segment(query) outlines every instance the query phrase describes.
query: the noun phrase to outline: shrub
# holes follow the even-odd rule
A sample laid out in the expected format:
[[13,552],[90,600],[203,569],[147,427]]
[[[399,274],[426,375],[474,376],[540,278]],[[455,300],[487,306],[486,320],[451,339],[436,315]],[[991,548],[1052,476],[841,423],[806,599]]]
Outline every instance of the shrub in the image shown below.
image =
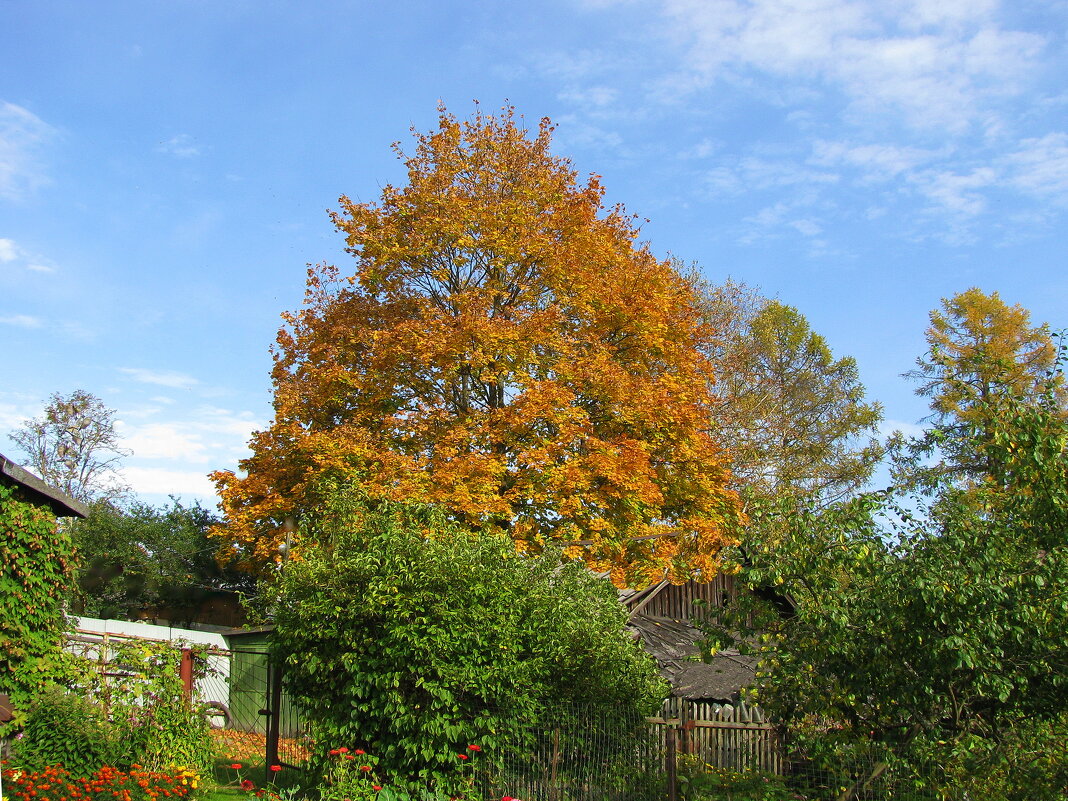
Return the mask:
[[110,644],[107,680],[87,662],[70,690],[55,686],[43,689],[30,705],[21,737],[14,742],[13,761],[25,770],[38,771],[50,765],[63,765],[71,775],[82,778],[105,766],[126,770],[135,764],[158,771],[178,763],[205,770],[211,766],[213,747],[205,717],[187,703],[179,675],[180,650],[168,644],[132,641]]
[[610,583],[550,551],[538,556],[519,555],[508,537],[474,533],[446,521],[435,508],[389,505],[369,509],[357,500],[340,493],[304,535],[330,545],[304,544],[301,559],[289,562],[282,572],[274,647],[285,660],[287,688],[316,723],[319,744],[360,748],[377,755],[383,779],[399,787],[463,789],[456,756],[473,744],[491,750],[509,733],[549,708],[577,703],[617,712],[651,712],[659,705],[663,689],[654,664],[625,632],[625,614]]

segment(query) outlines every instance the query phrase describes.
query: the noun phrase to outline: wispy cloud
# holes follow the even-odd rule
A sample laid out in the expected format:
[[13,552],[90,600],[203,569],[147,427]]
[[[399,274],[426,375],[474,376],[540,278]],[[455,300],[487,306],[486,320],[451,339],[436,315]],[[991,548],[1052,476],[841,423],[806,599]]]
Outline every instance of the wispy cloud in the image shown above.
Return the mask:
[[1000,163],[1008,174],[1008,182],[1019,191],[1043,199],[1048,199],[1063,203],[1068,202],[1068,134],[1059,131],[1039,138],[1032,138],[1021,141],[1018,148],[1004,157]]
[[881,440],[885,440],[896,434],[901,434],[908,438],[920,438],[927,432],[923,426],[912,423],[889,419],[883,421],[879,424],[878,435]]
[[39,318],[29,315],[18,314],[7,316],[0,316],[0,324],[4,324],[27,329],[38,329],[44,326],[43,321]]
[[11,103],[0,101],[0,199],[18,201],[48,182],[40,151],[45,143],[55,134],[55,130],[27,109]]
[[753,75],[770,76],[781,82],[842,93],[852,119],[885,118],[888,113],[916,128],[962,133],[984,121],[989,100],[1018,94],[1047,42],[1040,35],[1003,28],[998,22],[996,1],[933,4],[925,0],[797,0],[665,0],[663,7],[686,51],[679,83],[694,88],[721,80],[739,82]]
[[20,251],[16,244],[13,240],[6,238],[0,238],[0,263],[10,262],[15,260],[20,256]]
[[0,238],[0,264],[19,264],[27,271],[42,273],[55,273],[55,267],[48,263],[47,259],[28,253],[11,238]]
[[125,409],[117,425],[125,444],[138,459],[169,460],[200,464],[229,462],[243,451],[254,430],[264,425],[249,412],[240,412],[208,405],[202,405],[191,408],[153,406],[149,409]]
[[200,383],[194,377],[175,371],[146,369],[142,368],[119,368],[119,371],[129,376],[138,382],[178,389],[188,389]]
[[159,143],[156,148],[156,151],[162,153],[185,159],[199,156],[201,152],[200,147],[196,145],[193,138],[190,135],[182,133],[172,137],[165,141]]

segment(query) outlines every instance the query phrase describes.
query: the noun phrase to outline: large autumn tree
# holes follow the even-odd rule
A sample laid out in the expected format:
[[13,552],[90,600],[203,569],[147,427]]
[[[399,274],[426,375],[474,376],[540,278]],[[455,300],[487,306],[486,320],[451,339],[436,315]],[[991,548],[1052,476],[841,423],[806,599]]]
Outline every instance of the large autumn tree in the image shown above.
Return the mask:
[[361,203],[342,196],[334,221],[354,259],[352,273],[325,264],[310,270],[304,307],[286,316],[274,353],[274,422],[251,439],[252,456],[240,464],[246,475],[215,473],[227,521],[223,532],[237,558],[255,566],[276,558],[284,521],[314,508],[325,480],[359,483],[370,498],[440,503],[460,523],[505,529],[522,551],[557,543],[621,585],[715,569],[720,548],[733,538],[740,517],[723,455],[707,431],[712,374],[702,343],[711,336],[690,283],[639,243],[633,217],[603,203],[604,190],[595,175],[582,184],[566,160],[552,155],[550,122],[528,131],[509,108],[498,117],[480,113],[464,122],[442,110],[436,131],[415,134],[414,154],[399,153],[408,170],[406,187],[385,186],[378,202]]

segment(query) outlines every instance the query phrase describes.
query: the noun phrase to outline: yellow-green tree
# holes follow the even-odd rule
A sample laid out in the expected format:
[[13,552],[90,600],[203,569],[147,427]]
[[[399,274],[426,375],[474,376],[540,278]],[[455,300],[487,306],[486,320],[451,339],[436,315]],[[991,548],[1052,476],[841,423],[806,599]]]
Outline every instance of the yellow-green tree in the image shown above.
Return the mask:
[[875,439],[882,414],[880,404],[868,401],[853,357],[835,357],[825,339],[814,331],[799,310],[763,296],[751,287],[730,280],[718,285],[697,283],[707,319],[718,332],[708,356],[719,366],[714,392],[718,404],[713,415],[716,436],[730,448],[732,473],[744,499],[769,500],[805,496],[810,502],[825,503],[842,498],[866,484],[883,453]]
[[[941,309],[932,310],[926,336],[930,351],[917,361],[918,369],[908,375],[923,382],[916,392],[929,398],[934,420],[943,427],[968,427],[989,438],[992,426],[988,411],[1000,399],[1012,398],[1025,401],[1042,395],[1050,381],[1054,382],[1054,395],[1064,402],[1063,375],[1053,371],[1058,353],[1047,324],[1033,325],[1028,310],[1018,304],[1010,306],[995,292],[988,294],[975,287],[942,300]],[[969,470],[977,468],[976,455],[956,454],[953,458],[959,468]]]
[[405,157],[408,185],[385,187],[377,204],[341,199],[334,221],[355,261],[351,274],[325,264],[310,270],[304,307],[287,315],[274,352],[274,422],[251,439],[252,456],[240,464],[246,475],[215,473],[227,522],[219,533],[235,545],[234,556],[254,566],[276,558],[283,520],[315,506],[323,482],[359,483],[370,498],[440,503],[461,523],[505,529],[522,551],[558,543],[620,584],[713,571],[720,548],[733,539],[740,518],[724,455],[708,432],[712,366],[702,346],[711,336],[690,283],[636,242],[637,228],[621,207],[606,208],[596,175],[581,185],[568,161],[550,154],[552,126],[546,119],[529,132],[509,108],[498,117],[481,114],[462,122],[442,110],[436,131],[415,134],[415,153]]

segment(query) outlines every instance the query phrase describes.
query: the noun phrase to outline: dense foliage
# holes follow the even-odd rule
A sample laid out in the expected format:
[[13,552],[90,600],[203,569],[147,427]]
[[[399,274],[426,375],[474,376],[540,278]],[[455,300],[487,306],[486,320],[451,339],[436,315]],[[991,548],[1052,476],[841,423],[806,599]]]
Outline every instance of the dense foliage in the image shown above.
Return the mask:
[[73,548],[67,528],[57,528],[55,515],[48,507],[31,503],[17,487],[0,485],[0,595],[0,690],[10,694],[17,709],[23,709],[33,693],[42,686],[66,674],[65,662],[60,645],[66,621],[62,605],[70,580],[70,570]]
[[1062,743],[1068,705],[1068,423],[1059,404],[1060,372],[1050,375],[1038,392],[1020,398],[1004,393],[974,407],[978,413],[941,432],[943,440],[966,436],[957,452],[975,452],[990,471],[963,484],[944,473],[933,497],[882,492],[824,510],[789,507],[770,513],[781,536],[773,547],[758,541],[749,543],[742,568],[742,579],[767,600],[738,605],[723,621],[718,637],[742,633],[740,645],[762,656],[757,699],[792,732],[794,747],[810,756],[867,759],[874,768],[856,780],[859,785],[896,763],[898,775],[911,774],[916,785],[974,791],[976,798],[1062,799],[1065,776]]
[[499,118],[480,113],[462,123],[443,111],[437,131],[416,135],[415,154],[406,157],[407,187],[385,186],[379,203],[358,203],[343,197],[335,222],[356,262],[352,273],[327,265],[311,269],[304,308],[287,316],[275,351],[273,424],[253,437],[244,477],[226,471],[215,473],[226,516],[223,541],[236,544],[232,557],[251,566],[277,561],[285,518],[315,507],[323,479],[359,483],[372,498],[436,503],[469,529],[490,525],[508,533],[522,551],[537,552],[548,543],[557,543],[618,583],[642,586],[669,573],[678,578],[716,570],[718,549],[736,537],[739,515],[723,453],[710,434],[712,367],[702,343],[715,334],[703,319],[693,285],[635,241],[639,231],[620,207],[604,208],[604,190],[594,175],[583,186],[566,160],[550,154],[552,126],[545,120],[532,132],[507,108]]
[[[71,657],[72,672],[65,687],[58,684],[39,689],[27,706],[26,722],[12,748],[12,763],[25,771],[41,771],[51,765],[62,764],[71,777],[84,778],[105,767],[126,771],[139,767],[159,771],[179,763],[202,771],[210,768],[214,751],[205,717],[185,696],[179,670],[181,650],[172,644],[132,640],[108,644],[105,662],[99,644],[88,646],[87,658]],[[207,668],[205,660],[194,658],[194,677],[202,676]]]
[[194,620],[205,600],[217,590],[254,592],[254,582],[246,575],[220,567],[215,558],[218,545],[207,533],[217,519],[199,504],[184,505],[173,499],[169,506],[159,508],[136,502],[124,509],[102,500],[94,503],[87,518],[73,522],[69,528],[77,551],[76,581],[71,588],[71,609],[77,613],[100,618],[139,618],[143,612],[164,617],[178,625]]
[[577,704],[604,709],[649,712],[657,707],[664,691],[654,664],[624,631],[625,616],[611,583],[550,551],[538,556],[518,555],[510,539],[493,533],[479,535],[448,521],[439,511],[426,507],[366,504],[341,496],[307,527],[301,556],[284,564],[279,579],[274,647],[285,660],[285,685],[314,722],[319,749],[355,747],[378,756],[378,774],[397,786],[455,785],[459,758],[473,744],[491,754],[501,738],[548,709]]

